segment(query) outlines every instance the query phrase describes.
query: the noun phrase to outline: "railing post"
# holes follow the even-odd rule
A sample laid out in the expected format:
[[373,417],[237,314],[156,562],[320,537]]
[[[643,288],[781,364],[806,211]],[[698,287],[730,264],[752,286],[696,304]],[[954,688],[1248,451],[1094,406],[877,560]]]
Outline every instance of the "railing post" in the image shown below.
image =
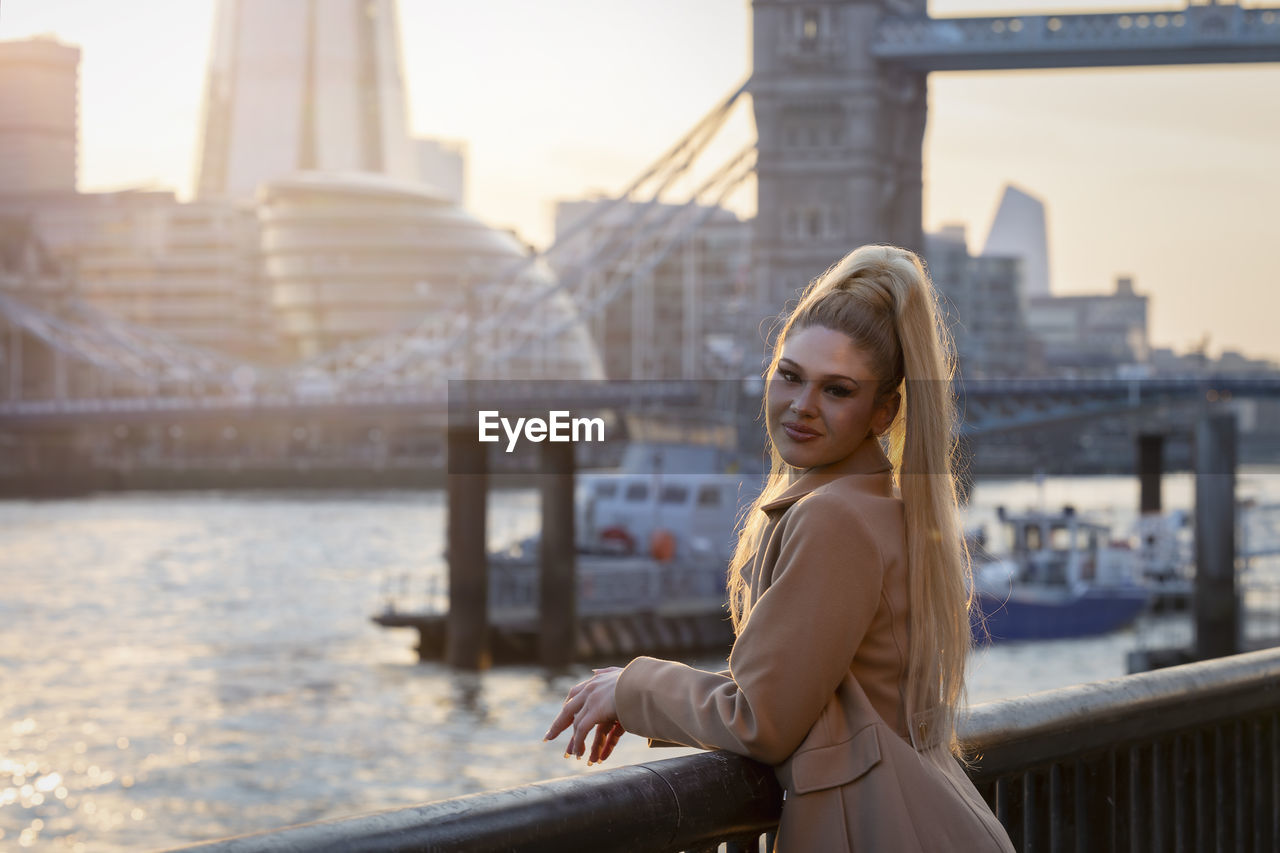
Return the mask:
[[567,442],[545,442],[541,449],[541,498],[542,528],[539,547],[539,583],[540,655],[543,665],[550,667],[560,667],[570,663],[574,654],[577,622],[574,511],[574,444]]
[[448,615],[446,629],[446,660],[453,667],[464,669],[486,669],[489,664],[487,609],[488,585],[488,563],[486,547],[487,449],[478,442],[475,427],[451,422],[448,430],[447,519],[447,555],[450,586]]
[[1213,412],[1202,416],[1195,433],[1195,539],[1196,561],[1195,616],[1196,635],[1195,651],[1198,660],[1237,654],[1239,620],[1235,589],[1235,503],[1236,419],[1232,412]]

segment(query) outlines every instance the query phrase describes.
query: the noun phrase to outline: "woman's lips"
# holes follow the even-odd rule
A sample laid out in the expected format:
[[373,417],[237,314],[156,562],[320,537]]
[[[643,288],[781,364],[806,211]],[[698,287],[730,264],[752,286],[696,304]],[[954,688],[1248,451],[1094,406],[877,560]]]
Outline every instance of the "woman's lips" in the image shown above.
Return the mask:
[[789,438],[794,441],[802,443],[819,437],[819,434],[806,428],[793,424],[784,423],[783,428]]

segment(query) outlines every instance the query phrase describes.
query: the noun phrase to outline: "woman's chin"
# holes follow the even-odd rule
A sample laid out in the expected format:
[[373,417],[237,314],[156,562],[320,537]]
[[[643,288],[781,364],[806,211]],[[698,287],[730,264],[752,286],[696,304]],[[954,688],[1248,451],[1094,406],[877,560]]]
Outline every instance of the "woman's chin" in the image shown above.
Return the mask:
[[811,448],[805,445],[799,445],[787,439],[775,445],[781,458],[791,467],[805,469],[821,464],[821,453],[817,452],[817,448]]

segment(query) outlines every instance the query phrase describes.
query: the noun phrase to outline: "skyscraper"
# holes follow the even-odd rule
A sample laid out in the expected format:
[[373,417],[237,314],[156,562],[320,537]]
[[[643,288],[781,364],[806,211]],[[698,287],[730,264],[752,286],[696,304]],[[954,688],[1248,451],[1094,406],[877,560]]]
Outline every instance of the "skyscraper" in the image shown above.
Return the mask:
[[300,171],[352,171],[378,173],[407,180],[419,180],[419,168],[408,133],[394,0],[217,0],[213,46],[207,76],[197,190],[198,197],[250,198],[260,184]]
[[1019,257],[1023,262],[1024,297],[1046,297],[1050,295],[1047,228],[1044,202],[1013,185],[1006,185],[1000,204],[981,253],[983,257]]
[[19,195],[75,192],[77,180],[78,113],[78,71],[80,52],[77,47],[62,44],[48,37],[0,42],[0,195]]
[[1040,369],[1038,351],[1028,332],[1026,317],[1026,297],[1022,295],[1024,263],[1019,257],[990,255],[975,257],[969,254],[964,225],[950,225],[925,237],[925,252],[930,273],[939,294],[944,320],[953,338],[963,378],[1017,378],[1033,375]]

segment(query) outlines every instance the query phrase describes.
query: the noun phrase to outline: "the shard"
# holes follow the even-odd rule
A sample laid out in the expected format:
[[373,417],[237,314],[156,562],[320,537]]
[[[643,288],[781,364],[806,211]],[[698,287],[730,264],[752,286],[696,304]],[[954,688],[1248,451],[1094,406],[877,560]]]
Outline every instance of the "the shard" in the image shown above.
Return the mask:
[[215,30],[207,77],[196,192],[201,198],[251,198],[260,184],[301,171],[377,173],[407,180],[420,178],[408,133],[394,0],[217,0]]

